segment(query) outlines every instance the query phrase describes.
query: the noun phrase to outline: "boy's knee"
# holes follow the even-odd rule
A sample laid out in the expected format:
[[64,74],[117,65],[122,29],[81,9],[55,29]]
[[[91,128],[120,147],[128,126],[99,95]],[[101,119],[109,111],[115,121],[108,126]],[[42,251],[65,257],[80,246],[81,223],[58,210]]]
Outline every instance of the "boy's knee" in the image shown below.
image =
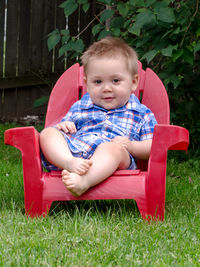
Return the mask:
[[55,130],[53,127],[49,127],[44,129],[43,129],[40,134],[40,140],[43,139],[44,139],[53,133]]
[[121,144],[113,142],[105,142],[107,143],[103,143],[99,145],[99,149],[101,149],[106,152],[106,151],[116,155],[117,156],[127,152],[127,151]]

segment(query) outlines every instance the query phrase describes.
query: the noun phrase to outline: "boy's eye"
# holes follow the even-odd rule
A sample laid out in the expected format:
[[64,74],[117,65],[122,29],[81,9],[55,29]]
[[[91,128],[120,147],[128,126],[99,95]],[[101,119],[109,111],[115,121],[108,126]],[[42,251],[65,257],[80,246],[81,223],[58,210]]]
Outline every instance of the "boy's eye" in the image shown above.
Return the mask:
[[95,80],[94,83],[97,84],[101,84],[102,81],[100,80]]
[[119,83],[120,80],[116,78],[117,79],[113,79],[113,83]]

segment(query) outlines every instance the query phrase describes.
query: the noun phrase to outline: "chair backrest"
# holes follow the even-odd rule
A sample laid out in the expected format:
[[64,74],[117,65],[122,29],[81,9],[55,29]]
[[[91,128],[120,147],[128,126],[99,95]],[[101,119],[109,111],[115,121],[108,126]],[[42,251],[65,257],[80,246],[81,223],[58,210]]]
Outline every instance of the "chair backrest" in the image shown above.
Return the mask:
[[[46,117],[45,126],[46,127],[54,125],[60,121],[61,119],[67,112],[73,103],[79,99],[86,91],[86,88],[83,79],[83,67],[80,67],[78,63],[77,63],[63,73],[63,75],[59,78],[52,91],[50,97],[48,105]],[[145,72],[142,68],[142,64],[138,62],[139,83],[135,94],[141,101],[144,104],[151,109],[155,116],[159,124],[169,124],[170,120],[170,113],[169,102],[167,93],[163,84],[159,78],[152,70],[147,68]]]
[[165,88],[162,82],[155,72],[148,68],[144,71],[142,68],[142,64],[139,62],[139,83],[136,91],[135,94],[141,102],[149,108],[151,109],[151,110],[154,114],[159,124],[169,124],[170,122],[170,109],[168,96]]

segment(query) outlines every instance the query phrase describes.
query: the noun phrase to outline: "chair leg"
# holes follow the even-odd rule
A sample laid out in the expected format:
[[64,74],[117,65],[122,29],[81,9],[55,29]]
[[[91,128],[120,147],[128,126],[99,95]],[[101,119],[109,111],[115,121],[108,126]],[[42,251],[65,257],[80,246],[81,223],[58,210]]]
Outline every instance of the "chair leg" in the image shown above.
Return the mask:
[[46,217],[47,216],[49,212],[51,207],[52,201],[43,201],[42,210],[42,214],[40,214],[44,217]]
[[136,200],[137,206],[142,218],[145,220],[146,218],[147,220],[147,209],[146,200]]
[[164,220],[164,212],[165,208],[164,207],[164,203],[160,203],[159,208],[157,203],[151,203],[151,207],[149,207],[149,203],[147,204],[145,200],[137,200],[137,205],[140,212],[141,216],[143,219],[148,221],[155,220]]
[[41,203],[36,202],[38,203],[31,202],[35,204],[29,205],[26,203],[25,204],[26,215],[29,217],[39,217],[41,216],[46,217],[48,214],[51,207],[52,201],[43,201],[43,203],[39,202]]

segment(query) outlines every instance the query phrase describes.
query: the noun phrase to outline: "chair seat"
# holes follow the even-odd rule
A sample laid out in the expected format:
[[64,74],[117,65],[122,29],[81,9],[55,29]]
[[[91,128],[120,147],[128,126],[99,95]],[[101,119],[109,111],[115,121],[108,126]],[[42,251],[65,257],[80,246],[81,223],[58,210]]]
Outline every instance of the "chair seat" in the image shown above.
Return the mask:
[[89,190],[79,197],[73,196],[66,188],[63,183],[61,179],[61,173],[57,172],[45,173],[44,178],[44,189],[43,194],[44,200],[52,200],[52,198],[58,200],[89,200],[112,199],[137,199],[144,195],[145,191],[145,182],[146,172],[140,172],[140,169],[135,171],[119,171],[115,172],[112,176],[107,179],[100,184],[95,186]]

